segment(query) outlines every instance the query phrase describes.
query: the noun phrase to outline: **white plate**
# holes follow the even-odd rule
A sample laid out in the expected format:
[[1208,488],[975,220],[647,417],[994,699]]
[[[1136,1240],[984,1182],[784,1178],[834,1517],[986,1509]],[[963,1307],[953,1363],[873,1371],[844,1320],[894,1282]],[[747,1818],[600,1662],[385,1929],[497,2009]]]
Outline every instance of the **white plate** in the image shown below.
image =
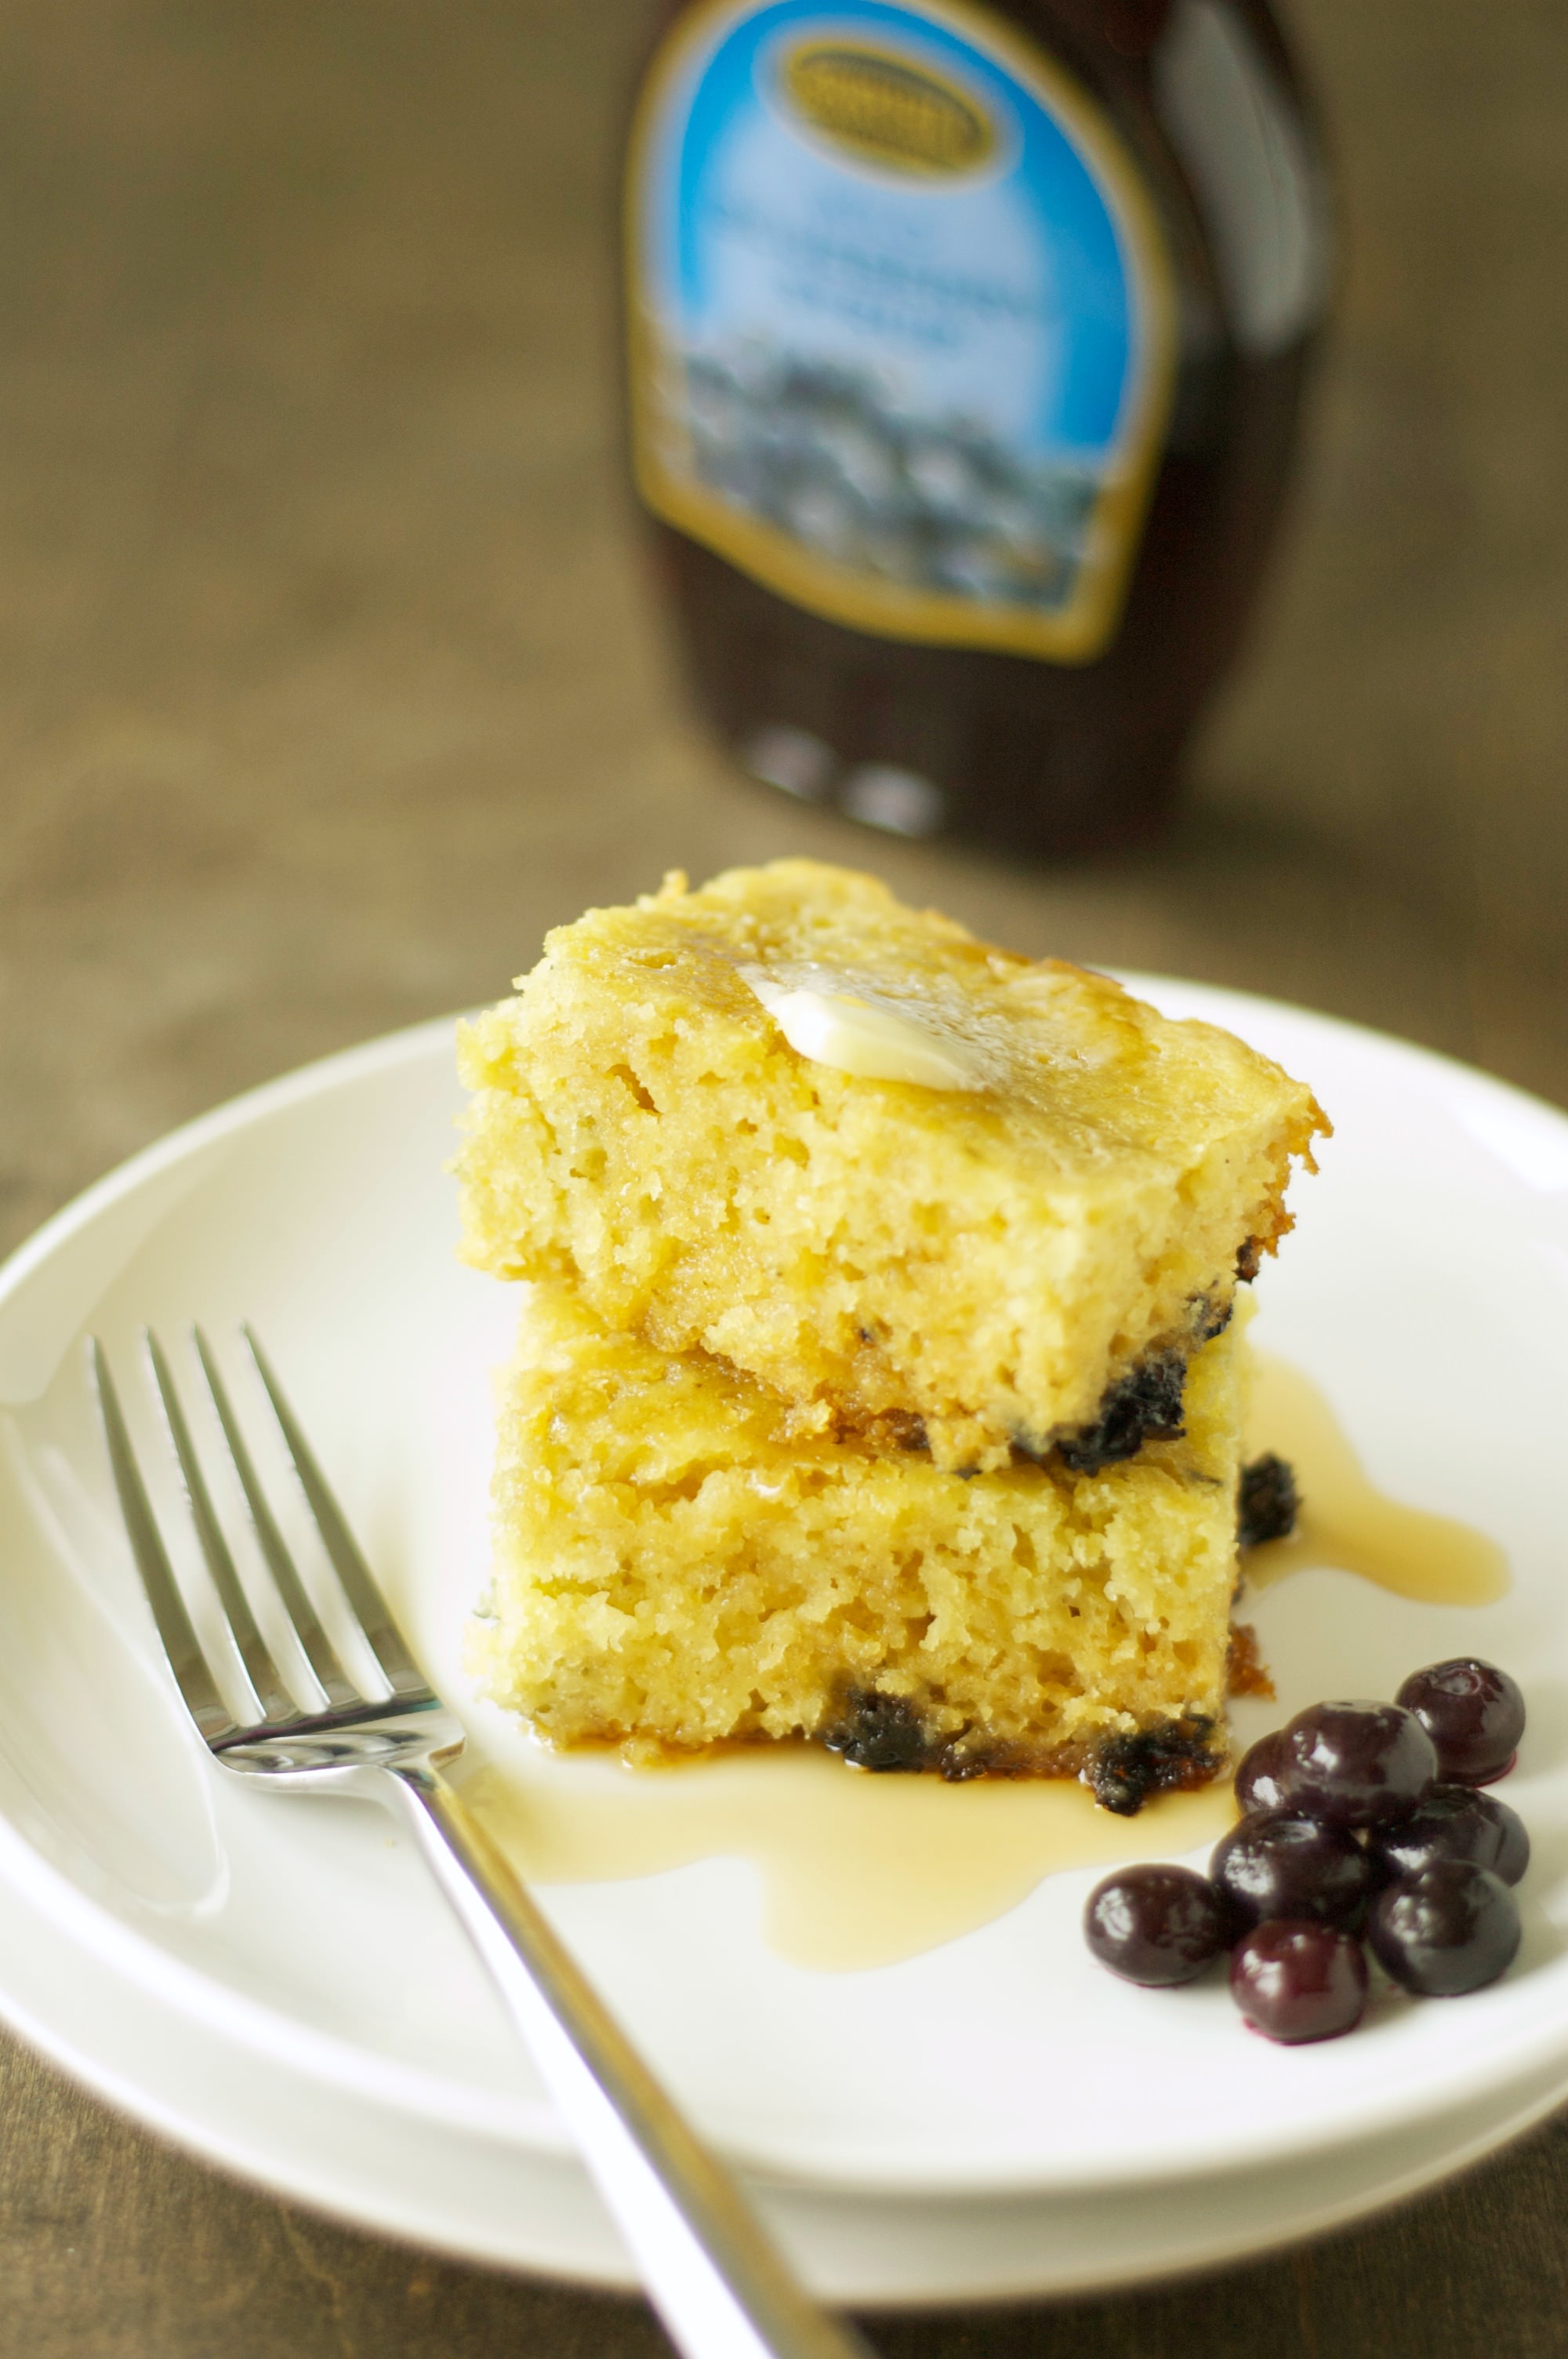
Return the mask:
[[[1000,1922],[900,1967],[830,1978],[784,1966],[759,1941],[752,1872],[735,1861],[551,1895],[552,1911],[632,2027],[711,2133],[765,2177],[855,2190],[873,2210],[958,2196],[1033,2200],[1161,2184],[1162,2217],[1203,2181],[1320,2157],[1331,2178],[1348,2154],[1423,2130],[1429,2156],[1568,2081],[1568,1659],[1555,1479],[1567,1390],[1568,1123],[1547,1108],[1439,1059],[1303,1013],[1181,984],[1148,984],[1162,1006],[1227,1022],[1310,1079],[1339,1125],[1319,1180],[1297,1182],[1301,1227],[1263,1284],[1259,1339],[1319,1378],[1386,1489],[1482,1526],[1507,1547],[1515,1587],[1485,1612],[1412,1606],[1327,1571],[1302,1575],[1260,1600],[1257,1617],[1288,1709],[1324,1691],[1388,1692],[1415,1662],[1474,1647],[1526,1679],[1532,1728],[1511,1792],[1536,1840],[1521,1964],[1501,1987],[1452,2006],[1391,2008],[1354,2039],[1289,2052],[1244,2038],[1217,1986],[1152,1999],[1094,1970],[1075,1929],[1088,1874],[1056,1876]],[[11,1635],[0,1661],[0,1876],[115,1981],[304,2090],[470,2143],[501,2169],[560,2153],[553,2125],[475,1967],[390,1828],[353,1805],[295,1811],[216,1784],[154,1666],[146,1619],[113,1515],[77,1343],[89,1322],[127,1360],[138,1323],[258,1321],[365,1539],[449,1680],[454,1624],[482,1577],[488,1366],[507,1343],[507,1293],[453,1264],[451,1189],[439,1171],[457,1101],[445,1025],[378,1044],[276,1084],[164,1142],[60,1215],[0,1274],[0,1583]],[[373,2194],[357,2215],[398,2224]]]

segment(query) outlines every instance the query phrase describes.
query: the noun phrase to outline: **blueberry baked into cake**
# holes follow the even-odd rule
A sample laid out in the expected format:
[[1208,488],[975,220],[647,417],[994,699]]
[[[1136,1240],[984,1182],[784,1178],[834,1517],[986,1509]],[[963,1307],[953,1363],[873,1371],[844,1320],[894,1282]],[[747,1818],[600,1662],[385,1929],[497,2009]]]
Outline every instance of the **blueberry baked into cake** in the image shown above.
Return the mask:
[[944,917],[906,909],[875,879],[810,862],[781,862],[589,915],[554,934],[516,995],[465,1028],[460,1060],[472,1094],[460,1163],[467,1258],[524,1287],[519,1349],[502,1392],[494,1589],[473,1641],[483,1684],[554,1742],[614,1741],[633,1756],[741,1738],[810,1736],[871,1767],[1083,1775],[1116,1808],[1220,1767],[1244,1369],[1233,1295],[1289,1227],[1284,1185],[1326,1125],[1308,1090],[1222,1030],[1166,1019],[1100,974],[991,949]]

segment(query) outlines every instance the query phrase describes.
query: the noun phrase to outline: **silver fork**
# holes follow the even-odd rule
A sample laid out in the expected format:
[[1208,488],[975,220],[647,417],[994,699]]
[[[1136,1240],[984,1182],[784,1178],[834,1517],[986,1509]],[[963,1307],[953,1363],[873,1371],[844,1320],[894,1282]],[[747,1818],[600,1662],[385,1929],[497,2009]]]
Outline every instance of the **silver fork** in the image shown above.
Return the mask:
[[[236,1653],[225,1667],[241,1712],[232,1712],[199,1640],[159,1530],[103,1346],[90,1344],[102,1421],[129,1540],[181,1698],[222,1773],[251,1777],[262,1790],[360,1795],[399,1810],[495,1983],[639,2267],[647,2292],[676,2345],[692,2359],[872,2359],[859,2334],[828,2320],[806,2297],[725,2169],[713,2158],[628,2040],[445,1774],[463,1748],[463,1730],[414,1664],[260,1344],[243,1330],[319,1538],[357,1628],[357,1642],[336,1650],[308,1593],[261,1482],[211,1348],[199,1328],[192,1334],[213,1410],[265,1563],[326,1703],[306,1711],[294,1699],[253,1614],[212,1500],[167,1355],[150,1332],[144,1341],[190,1520]],[[381,1673],[382,1695],[344,1665],[360,1642]]]

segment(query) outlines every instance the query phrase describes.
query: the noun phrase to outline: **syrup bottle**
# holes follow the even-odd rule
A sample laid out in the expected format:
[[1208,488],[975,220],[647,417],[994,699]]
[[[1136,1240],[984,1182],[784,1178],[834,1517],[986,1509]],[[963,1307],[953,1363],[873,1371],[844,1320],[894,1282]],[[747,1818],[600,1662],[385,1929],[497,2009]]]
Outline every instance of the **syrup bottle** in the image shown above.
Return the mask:
[[634,111],[626,174],[627,356],[633,469],[697,701],[746,769],[774,786],[904,834],[948,832],[1029,855],[1105,847],[1152,832],[1171,804],[1184,745],[1241,636],[1275,524],[1328,289],[1326,210],[1317,138],[1298,78],[1266,0],[691,0],[664,10]]

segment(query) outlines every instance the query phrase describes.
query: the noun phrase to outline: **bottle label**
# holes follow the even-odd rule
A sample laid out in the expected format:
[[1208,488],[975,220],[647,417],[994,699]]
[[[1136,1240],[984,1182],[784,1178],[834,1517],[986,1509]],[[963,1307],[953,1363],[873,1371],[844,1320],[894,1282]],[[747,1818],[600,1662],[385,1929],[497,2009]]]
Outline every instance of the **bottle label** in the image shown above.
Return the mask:
[[710,0],[684,13],[656,56],[639,103],[629,159],[627,228],[633,447],[639,488],[651,510],[802,608],[881,636],[1083,662],[1102,650],[1116,626],[1159,452],[1173,372],[1176,312],[1164,237],[1136,168],[1105,114],[1059,63],[1001,19],[962,0]]

